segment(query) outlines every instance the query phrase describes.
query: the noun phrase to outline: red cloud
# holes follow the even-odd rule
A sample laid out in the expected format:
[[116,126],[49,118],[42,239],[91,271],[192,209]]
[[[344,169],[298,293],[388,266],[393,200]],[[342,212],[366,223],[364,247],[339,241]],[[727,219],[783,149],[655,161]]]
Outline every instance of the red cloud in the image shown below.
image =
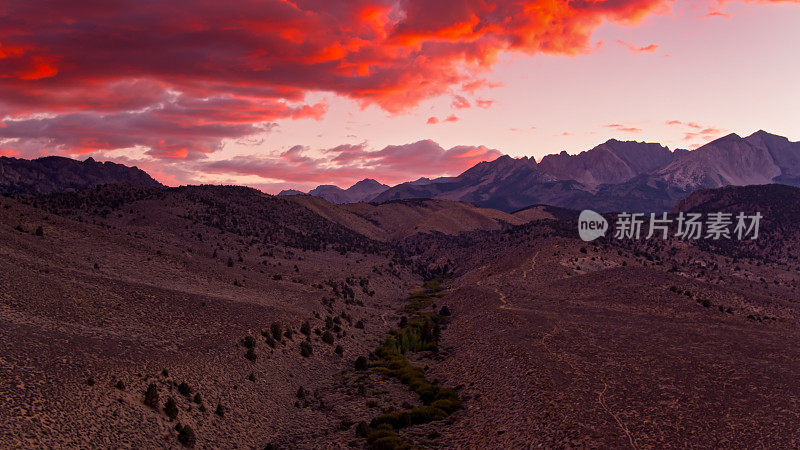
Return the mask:
[[430,125],[436,124],[439,123],[439,119],[436,117],[433,116],[429,117],[426,123]]
[[500,151],[482,146],[457,146],[446,150],[431,140],[423,140],[411,144],[387,146],[380,150],[368,150],[365,144],[353,145],[348,144],[321,151],[321,156],[308,156],[309,148],[296,146],[278,155],[267,157],[237,157],[221,161],[199,163],[198,168],[201,172],[225,175],[254,175],[273,182],[294,183],[331,183],[346,187],[360,179],[368,177],[376,178],[385,183],[394,184],[406,181],[412,177],[425,176],[433,177],[458,174],[480,162],[493,160],[501,155]]
[[[326,105],[307,105],[304,100],[309,92],[325,91],[348,97],[365,105],[376,104],[393,114],[404,111],[427,99],[460,88],[464,93],[492,86],[481,77],[503,52],[576,55],[589,51],[592,31],[606,21],[632,25],[648,15],[669,11],[670,0],[402,0],[357,0],[342,2],[311,0],[255,0],[186,2],[177,0],[49,1],[0,0],[0,110],[3,116],[26,120],[44,115],[52,120],[45,128],[56,144],[73,149],[99,149],[128,144],[145,146],[154,155],[194,157],[219,147],[220,139],[239,136],[268,119],[322,117]],[[17,141],[32,138],[21,122],[4,135]],[[73,122],[71,129],[57,126],[77,117],[89,118],[86,126]],[[175,108],[176,99],[193,107]],[[228,103],[224,108],[201,103]]]
[[488,109],[495,102],[492,100],[477,99],[476,101],[476,105],[481,108]]

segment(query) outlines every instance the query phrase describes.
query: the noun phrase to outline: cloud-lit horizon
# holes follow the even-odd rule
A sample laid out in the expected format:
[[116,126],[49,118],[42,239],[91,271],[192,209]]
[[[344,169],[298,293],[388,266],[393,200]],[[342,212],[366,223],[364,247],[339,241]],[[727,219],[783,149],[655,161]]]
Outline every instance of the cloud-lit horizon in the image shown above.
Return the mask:
[[0,2],[0,155],[26,157],[57,155],[103,159],[138,165],[166,184],[207,183],[241,183],[272,191],[326,184],[348,186],[367,176],[391,185],[423,176],[456,175],[475,163],[505,154],[539,157],[564,150],[575,154],[611,138],[653,141],[688,149],[733,131],[745,135],[760,128],[799,139],[800,96],[793,85],[800,72],[793,50],[800,46],[798,1],[731,2],[718,0],[683,3],[661,0],[558,1],[462,0],[427,2],[420,0],[362,0],[343,2],[265,0],[177,2],[110,1]]

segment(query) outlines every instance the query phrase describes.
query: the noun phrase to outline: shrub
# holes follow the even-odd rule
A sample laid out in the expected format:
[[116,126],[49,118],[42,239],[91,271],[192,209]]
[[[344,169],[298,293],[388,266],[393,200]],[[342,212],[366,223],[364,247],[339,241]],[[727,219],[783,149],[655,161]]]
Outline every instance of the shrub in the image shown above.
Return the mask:
[[363,320],[356,321],[355,328],[360,329],[364,329],[364,324]]
[[367,437],[367,441],[373,449],[406,449],[410,447],[400,438],[396,435],[392,427],[386,423],[375,428]]
[[440,311],[439,314],[439,315],[444,316],[449,316],[452,314],[447,306],[443,306]]
[[370,434],[371,430],[371,429],[368,423],[364,421],[360,421],[357,425],[355,429],[356,435],[360,437],[365,438]]
[[196,393],[193,400],[196,404],[200,405],[203,403],[201,395],[198,393]]
[[273,322],[271,325],[270,330],[272,337],[275,341],[281,341],[282,339],[282,331],[283,333],[282,326],[277,322]]
[[288,339],[291,340],[293,339],[293,332],[291,328],[287,328],[284,333],[283,335]]
[[321,337],[322,341],[328,344],[333,344],[334,340],[334,338],[333,334],[329,331],[325,331]]
[[43,230],[42,226],[38,226],[35,231],[35,235],[38,236],[43,236]]
[[186,447],[194,447],[196,442],[196,438],[195,434],[193,430],[190,426],[186,425],[181,427],[178,431],[178,435],[177,439],[179,443],[180,443]]
[[296,392],[296,397],[300,399],[304,399],[306,396],[306,392],[305,390],[301,385]]
[[338,355],[343,355],[343,348],[341,345],[337,345],[334,350],[334,352]]
[[248,376],[248,380],[252,382],[256,381],[255,380],[255,376],[254,373],[251,372]]
[[95,380],[91,377],[89,377],[86,382],[87,385],[89,386],[93,386],[95,384]]
[[367,358],[363,356],[359,356],[355,361],[354,366],[356,371],[362,371],[367,370],[367,369],[369,365]]
[[242,345],[246,348],[250,349],[255,347],[256,343],[254,338],[252,338],[254,337],[249,335],[244,337],[241,341]]
[[301,355],[305,357],[309,357],[312,355],[313,351],[312,345],[308,340],[304,341],[300,344],[300,349]]
[[301,325],[300,330],[300,332],[306,336],[310,336],[311,332],[311,328],[310,324],[307,320]]
[[159,396],[157,387],[154,383],[150,383],[144,395],[144,404],[154,409],[158,409],[159,403]]
[[191,394],[191,389],[187,383],[183,382],[181,382],[177,389],[179,393],[187,397]]
[[224,417],[225,411],[225,409],[219,402],[215,410],[215,414],[221,417]]
[[114,386],[114,387],[120,390],[124,390],[125,388],[125,387],[124,383],[120,380],[119,382],[118,380]]
[[255,361],[257,358],[257,356],[253,348],[248,348],[248,349],[245,355],[246,358],[251,361]]
[[163,411],[168,417],[172,419],[176,418],[178,414],[178,410],[177,405],[173,397],[169,396],[164,406]]

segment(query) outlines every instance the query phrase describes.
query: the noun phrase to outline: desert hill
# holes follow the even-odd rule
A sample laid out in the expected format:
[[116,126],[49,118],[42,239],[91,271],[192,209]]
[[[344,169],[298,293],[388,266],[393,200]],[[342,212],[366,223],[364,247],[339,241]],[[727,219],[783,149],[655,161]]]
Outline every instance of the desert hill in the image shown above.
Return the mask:
[[501,211],[475,207],[469,203],[429,199],[391,201],[379,204],[369,203],[356,203],[337,205],[316,197],[303,195],[287,197],[325,218],[370,238],[381,241],[400,239],[416,233],[441,233],[451,235],[456,235],[462,232],[480,229],[485,230],[496,230],[509,225],[518,225],[524,223],[525,219]]

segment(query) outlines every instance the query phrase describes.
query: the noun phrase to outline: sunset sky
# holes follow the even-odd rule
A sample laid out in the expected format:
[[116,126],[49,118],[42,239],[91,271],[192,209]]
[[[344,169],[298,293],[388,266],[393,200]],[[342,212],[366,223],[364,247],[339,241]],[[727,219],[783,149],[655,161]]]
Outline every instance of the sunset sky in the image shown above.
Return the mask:
[[503,154],[540,158],[548,153],[585,151],[610,138],[657,142],[676,148],[692,148],[731,132],[747,135],[761,128],[800,141],[800,2],[776,2],[624,0],[524,1],[481,0],[403,1],[257,0],[219,1],[97,0],[51,1],[0,0],[0,155],[30,158],[49,155],[116,161],[141,167],[166,184],[229,183],[252,185],[272,194],[284,188],[308,189],[322,183],[346,187],[367,176],[391,185],[422,176],[454,175],[483,160]]

